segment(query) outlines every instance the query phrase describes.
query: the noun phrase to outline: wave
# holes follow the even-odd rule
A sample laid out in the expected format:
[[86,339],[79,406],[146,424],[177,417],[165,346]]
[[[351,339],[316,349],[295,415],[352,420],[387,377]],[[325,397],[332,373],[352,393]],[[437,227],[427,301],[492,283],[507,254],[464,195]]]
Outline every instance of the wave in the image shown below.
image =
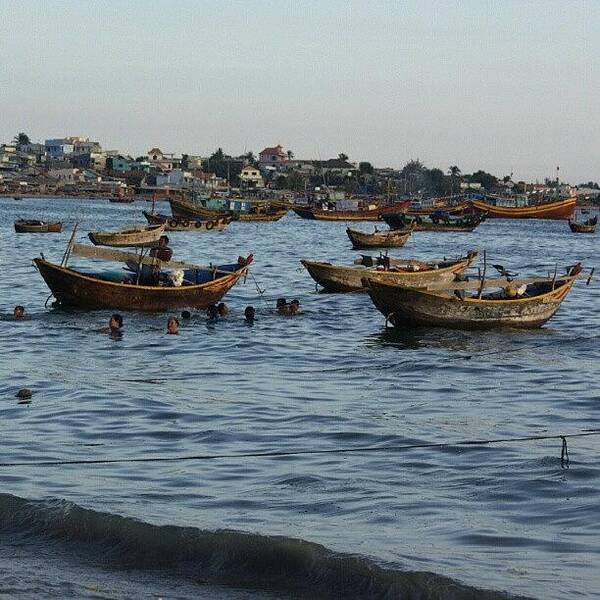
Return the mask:
[[279,536],[268,536],[229,530],[206,531],[190,527],[152,525],[132,518],[86,509],[65,500],[32,501],[7,494],[0,494],[0,532],[36,538],[37,543],[62,544],[68,552],[71,547],[74,560],[80,557],[83,544],[105,567],[107,559],[113,569],[161,569],[175,576],[198,582],[273,592],[289,597],[333,599],[484,600],[515,598],[506,593],[482,590],[464,585],[452,579],[432,573],[404,571],[379,565],[365,557],[334,552],[316,543]]

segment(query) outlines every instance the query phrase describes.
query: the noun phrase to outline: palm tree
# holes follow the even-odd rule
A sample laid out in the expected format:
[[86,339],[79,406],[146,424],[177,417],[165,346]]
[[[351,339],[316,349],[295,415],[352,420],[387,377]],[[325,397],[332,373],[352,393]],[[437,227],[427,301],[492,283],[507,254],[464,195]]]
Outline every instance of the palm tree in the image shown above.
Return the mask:
[[454,183],[456,179],[460,177],[461,171],[459,167],[455,165],[456,166],[450,166],[448,170],[448,172],[451,178],[451,194],[455,193],[454,192]]
[[344,153],[340,153],[339,155],[338,153],[338,159],[342,161],[347,161],[349,157],[348,156],[348,155]]

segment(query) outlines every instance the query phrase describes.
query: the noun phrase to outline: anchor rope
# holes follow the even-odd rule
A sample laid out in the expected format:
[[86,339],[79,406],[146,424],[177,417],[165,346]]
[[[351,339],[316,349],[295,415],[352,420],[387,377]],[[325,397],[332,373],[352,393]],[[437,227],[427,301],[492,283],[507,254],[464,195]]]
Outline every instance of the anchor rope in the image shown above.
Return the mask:
[[214,454],[205,454],[170,456],[139,457],[111,459],[107,458],[62,460],[0,462],[0,468],[21,467],[46,467],[76,465],[118,464],[198,461],[224,459],[269,458],[310,455],[386,452],[400,452],[415,449],[436,449],[466,446],[483,446],[497,444],[520,443],[530,441],[553,440],[560,439],[562,443],[561,452],[561,467],[566,469],[569,465],[567,438],[587,437],[600,435],[600,429],[594,429],[564,434],[549,434],[507,438],[501,438],[466,440],[462,440],[451,442],[425,443],[384,446],[370,446],[342,448],[304,450],[300,449],[287,451],[278,450],[268,451],[256,451],[244,453]]

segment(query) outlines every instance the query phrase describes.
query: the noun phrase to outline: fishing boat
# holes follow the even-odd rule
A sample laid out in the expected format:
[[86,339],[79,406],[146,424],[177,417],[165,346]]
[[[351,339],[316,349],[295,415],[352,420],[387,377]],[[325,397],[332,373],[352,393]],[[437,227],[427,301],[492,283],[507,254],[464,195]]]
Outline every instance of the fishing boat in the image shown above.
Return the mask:
[[121,247],[152,246],[156,244],[163,233],[166,225],[165,222],[157,225],[153,225],[131,228],[127,228],[114,232],[91,232],[87,235],[94,245],[102,246]]
[[47,222],[36,220],[31,220],[19,219],[14,222],[15,233],[61,233],[63,226],[62,222]]
[[401,247],[405,245],[412,233],[412,229],[398,230],[377,231],[369,233],[347,227],[346,232],[352,244],[354,249],[377,248],[384,248]]
[[[426,326],[456,329],[490,329],[502,327],[525,328],[538,328],[545,324],[556,312],[571,289],[578,275],[571,270],[565,276],[532,278],[508,281],[508,279],[452,283],[444,289],[411,288],[379,280],[368,275],[363,282],[375,306],[393,326]],[[491,288],[499,288],[499,291],[487,292]],[[473,295],[466,295],[469,289],[473,291]]]
[[[201,266],[179,261],[162,261],[155,257],[144,256],[142,248],[139,254],[74,243],[74,232],[61,264],[54,264],[43,258],[35,258],[33,262],[60,305],[91,309],[136,310],[143,311],[161,311],[188,308],[204,309],[217,302],[246,274],[253,259],[252,255],[246,258],[239,257],[236,263],[216,266]],[[131,261],[138,266],[148,265],[166,275],[155,285],[139,284],[139,271],[121,271],[116,280],[114,272],[85,272],[68,267],[67,263],[71,255],[127,263]],[[163,269],[173,269],[169,274]]]
[[299,216],[304,219],[328,221],[376,221],[381,220],[381,215],[390,212],[397,212],[405,210],[411,201],[405,201],[386,206],[374,205],[363,209],[359,208],[354,210],[344,210],[328,209],[303,206],[294,206],[293,210]]
[[588,219],[584,223],[579,223],[574,220],[569,219],[568,223],[570,228],[573,233],[595,233],[596,227],[598,221],[598,217],[596,215],[595,217]]
[[428,216],[437,211],[443,211],[453,216],[460,216],[470,211],[472,207],[468,202],[464,201],[456,203],[456,196],[445,198],[437,198],[432,200],[430,206],[423,206],[421,202],[412,202],[406,211],[406,214],[413,216]]
[[461,217],[453,217],[444,211],[436,211],[427,216],[410,216],[404,213],[392,213],[382,214],[382,218],[388,225],[392,229],[405,229],[412,226],[416,232],[422,231],[439,232],[470,232],[477,228],[485,218],[485,214],[477,214],[465,215]]
[[133,203],[136,199],[132,196],[113,196],[108,199],[112,203]]
[[[385,257],[375,261],[379,266],[367,267],[340,266],[325,262],[301,260],[302,265],[306,268],[311,277],[328,292],[344,292],[365,291],[363,281],[367,277],[372,278],[377,281],[392,283],[397,285],[418,286],[424,286],[437,282],[451,282],[460,274],[470,267],[478,255],[477,251],[468,252],[467,257],[461,257],[454,260],[430,261],[389,259]],[[359,260],[362,265],[370,265],[374,263],[369,257],[363,257]]]
[[252,205],[248,210],[234,210],[208,208],[199,204],[183,198],[168,198],[173,216],[173,217],[183,219],[208,220],[213,220],[224,217],[230,217],[232,220],[245,222],[266,221],[277,221],[287,214],[289,209],[276,202],[263,202],[251,203]]
[[474,199],[470,200],[473,207],[478,210],[486,212],[488,217],[493,218],[534,219],[568,219],[571,217],[576,205],[576,197],[571,197],[529,205],[524,202],[519,207],[517,199],[512,199],[488,197],[485,201]]
[[220,217],[216,219],[210,220],[182,219],[160,214],[143,211],[144,216],[150,224],[165,224],[165,231],[193,231],[197,232],[216,231],[223,231],[227,225],[231,222],[232,217]]

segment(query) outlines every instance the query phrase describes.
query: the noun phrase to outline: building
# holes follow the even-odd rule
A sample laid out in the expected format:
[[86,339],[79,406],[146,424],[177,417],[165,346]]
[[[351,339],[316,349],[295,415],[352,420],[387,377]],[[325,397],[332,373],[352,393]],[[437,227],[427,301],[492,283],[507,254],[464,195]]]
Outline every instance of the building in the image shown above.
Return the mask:
[[68,141],[68,138],[57,138],[53,139],[49,139],[45,140],[45,146],[46,152],[50,158],[61,158],[66,155],[69,155],[73,153],[74,146],[72,142]]
[[98,175],[86,169],[72,168],[56,168],[54,169],[50,169],[48,173],[49,178],[56,180],[63,185],[96,181],[100,181],[102,179]]
[[259,154],[259,163],[261,167],[277,167],[282,166],[288,161],[288,157],[281,144],[274,147],[268,147],[262,150]]
[[173,154],[166,154],[162,152],[159,148],[155,147],[147,152],[149,164],[157,170],[162,171],[170,171],[173,167]]
[[97,142],[89,141],[89,139],[75,138],[66,138],[69,140],[73,140],[73,154],[77,155],[80,154],[84,154],[101,153],[101,145]]
[[264,188],[264,181],[259,168],[252,165],[248,165],[243,167],[239,176],[241,187],[247,189]]
[[183,187],[187,185],[190,186],[193,184],[193,177],[191,173],[180,169],[174,169],[168,173],[158,174],[156,176],[156,187]]

